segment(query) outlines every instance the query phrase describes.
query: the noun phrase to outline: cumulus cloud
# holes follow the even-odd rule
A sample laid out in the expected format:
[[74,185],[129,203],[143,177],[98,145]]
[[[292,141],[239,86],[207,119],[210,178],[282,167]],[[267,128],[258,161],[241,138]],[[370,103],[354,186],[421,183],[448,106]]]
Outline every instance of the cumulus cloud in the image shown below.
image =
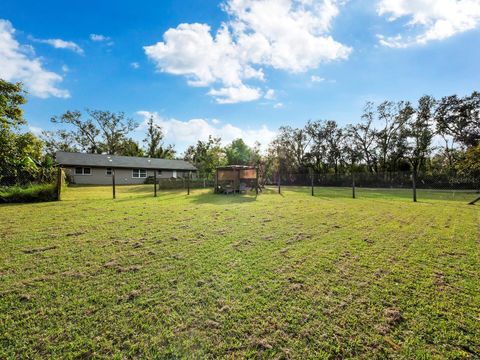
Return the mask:
[[129,65],[134,69],[138,69],[140,66],[141,65],[137,62],[133,62]]
[[207,140],[210,135],[221,138],[224,145],[229,144],[233,139],[241,138],[250,146],[254,146],[257,141],[261,143],[264,149],[272,141],[276,134],[265,125],[255,129],[243,129],[228,123],[222,123],[215,119],[210,121],[205,119],[192,119],[185,121],[174,119],[165,119],[155,112],[143,111],[138,111],[137,114],[142,117],[144,121],[139,128],[141,132],[147,126],[146,122],[152,115],[155,122],[162,127],[165,133],[167,143],[175,143],[180,151],[184,150],[186,146],[194,144],[199,140]]
[[229,0],[221,7],[229,15],[230,21],[224,23],[216,32],[212,31],[209,25],[196,23],[179,25],[166,31],[163,36],[163,40],[144,48],[145,53],[155,64],[158,71],[185,76],[191,86],[210,87],[220,83],[221,90],[212,90],[207,93],[215,97],[220,97],[219,103],[230,103],[255,100],[261,97],[261,91],[246,82],[253,81],[264,81],[264,68],[268,67],[293,72],[303,72],[317,67],[323,62],[347,58],[351,52],[350,48],[334,40],[329,33],[332,22],[339,12],[337,2],[333,0]]
[[22,81],[32,95],[42,98],[46,98],[51,96],[63,98],[68,98],[70,95],[68,91],[58,87],[58,85],[63,79],[61,75],[44,69],[43,65],[39,57],[35,57],[33,47],[20,45],[14,37],[15,30],[9,21],[0,19],[0,77],[8,81]]
[[388,21],[392,22],[402,20],[406,21],[405,26],[408,28],[406,34],[397,34],[393,36],[386,36],[382,34],[377,35],[381,45],[394,48],[404,48],[416,45],[422,45],[432,41],[445,39],[460,33],[479,27],[480,21],[480,0],[380,0],[377,4],[377,13],[381,16],[386,16]]
[[82,55],[84,54],[84,50],[77,44],[75,42],[62,40],[63,39],[38,39],[32,38],[33,41],[50,45],[55,48],[60,49],[65,49],[70,50],[77,53],[78,54]]

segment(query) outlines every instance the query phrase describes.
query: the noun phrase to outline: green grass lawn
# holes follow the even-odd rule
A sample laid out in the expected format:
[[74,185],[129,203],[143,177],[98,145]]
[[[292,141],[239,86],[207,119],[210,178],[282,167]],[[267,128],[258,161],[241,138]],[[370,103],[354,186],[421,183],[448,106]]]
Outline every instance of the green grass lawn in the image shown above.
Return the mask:
[[467,202],[476,197],[473,193],[419,191],[419,203],[410,202],[410,191],[357,189],[358,199],[350,199],[350,189],[316,189],[316,197],[310,196],[308,188],[285,188],[280,196],[272,189],[257,197],[212,195],[208,190],[194,190],[189,197],[182,191],[163,191],[153,199],[151,186],[117,187],[117,199],[112,201],[110,187],[68,187],[61,202],[0,205],[0,358],[298,358],[480,358],[480,206],[467,206]]

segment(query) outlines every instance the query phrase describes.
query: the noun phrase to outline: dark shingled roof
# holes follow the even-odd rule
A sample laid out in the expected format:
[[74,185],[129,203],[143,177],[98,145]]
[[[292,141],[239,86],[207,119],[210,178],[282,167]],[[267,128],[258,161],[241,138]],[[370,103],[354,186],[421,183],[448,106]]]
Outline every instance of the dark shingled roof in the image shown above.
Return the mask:
[[196,171],[197,169],[191,164],[182,160],[170,160],[153,158],[122,156],[98,154],[75,153],[59,151],[56,154],[56,161],[63,166],[77,166],[100,167],[129,168],[159,169],[168,170],[183,170]]

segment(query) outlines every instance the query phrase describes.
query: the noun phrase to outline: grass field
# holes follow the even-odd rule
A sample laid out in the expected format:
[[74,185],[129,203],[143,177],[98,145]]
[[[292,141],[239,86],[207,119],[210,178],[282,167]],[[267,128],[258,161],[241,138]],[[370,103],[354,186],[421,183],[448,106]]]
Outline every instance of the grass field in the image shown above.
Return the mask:
[[271,190],[257,197],[212,195],[208,190],[194,190],[189,197],[182,191],[163,191],[153,199],[151,186],[117,188],[117,200],[112,201],[110,187],[88,187],[68,188],[62,202],[0,205],[0,358],[295,358],[480,358],[480,206],[465,205],[476,196],[472,193],[419,191],[419,203],[411,203],[409,191],[383,191],[359,189],[355,200],[349,198],[350,189],[316,189],[316,197],[310,196],[308,188],[288,188],[280,196]]

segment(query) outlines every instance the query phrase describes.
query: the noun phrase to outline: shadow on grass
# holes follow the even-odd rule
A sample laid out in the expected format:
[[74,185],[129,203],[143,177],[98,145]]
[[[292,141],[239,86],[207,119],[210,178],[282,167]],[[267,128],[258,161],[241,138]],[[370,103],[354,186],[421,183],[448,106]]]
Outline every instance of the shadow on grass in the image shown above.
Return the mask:
[[200,194],[192,195],[192,202],[196,204],[205,204],[222,205],[231,204],[248,203],[253,202],[257,200],[257,196],[253,193],[229,195],[221,194],[214,194],[212,190],[212,192]]

